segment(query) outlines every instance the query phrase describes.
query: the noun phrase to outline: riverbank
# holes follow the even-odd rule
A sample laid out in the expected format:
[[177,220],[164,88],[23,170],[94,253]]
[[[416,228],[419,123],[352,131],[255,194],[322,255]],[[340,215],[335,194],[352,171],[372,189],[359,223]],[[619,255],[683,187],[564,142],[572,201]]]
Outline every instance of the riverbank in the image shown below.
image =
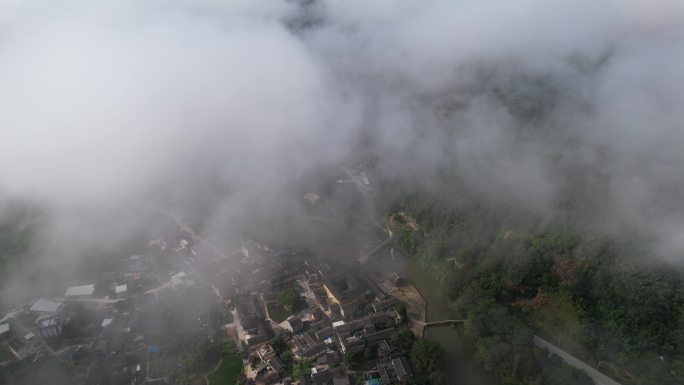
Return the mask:
[[[398,272],[407,280],[408,284],[396,290],[393,295],[398,294],[398,298],[404,302],[407,298],[411,300],[407,305],[407,310],[412,319],[428,322],[458,318],[456,313],[449,305],[451,301],[446,294],[430,275],[428,271],[417,262],[387,248],[387,249],[374,255],[372,260],[363,267],[378,275],[388,275],[393,272]],[[482,366],[474,360],[475,348],[463,334],[463,325],[455,327],[449,326],[431,326],[426,329],[425,338],[439,342],[445,351],[446,364],[445,368],[450,384],[457,385],[501,385],[491,373],[486,372]]]
[[[454,385],[500,385],[499,381],[490,373],[485,371],[483,367],[474,359],[475,349],[473,345],[463,333],[463,326],[438,326],[428,327],[425,332],[425,338],[439,342],[446,352],[446,370],[450,383]],[[409,261],[404,272],[405,277],[420,291],[427,304],[427,321],[458,318],[456,313],[449,305],[451,301],[441,288],[432,278],[427,270],[414,261]]]

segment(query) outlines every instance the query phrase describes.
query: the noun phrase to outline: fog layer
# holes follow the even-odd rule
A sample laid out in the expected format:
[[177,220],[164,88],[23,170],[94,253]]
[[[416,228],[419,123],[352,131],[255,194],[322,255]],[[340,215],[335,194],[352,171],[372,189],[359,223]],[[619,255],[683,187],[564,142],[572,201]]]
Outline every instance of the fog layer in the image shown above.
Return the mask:
[[3,197],[29,201],[50,212],[36,253],[51,263],[84,257],[91,245],[115,247],[144,226],[131,211],[138,207],[201,207],[203,219],[220,229],[220,237],[242,227],[245,221],[268,222],[298,209],[293,183],[323,165],[340,164],[365,142],[377,158],[377,173],[438,190],[450,185],[445,177],[458,179],[475,194],[501,204],[518,205],[552,215],[556,206],[570,197],[593,212],[590,221],[615,232],[628,227],[658,239],[662,254],[679,261],[684,250],[684,211],[680,202],[684,185],[684,109],[684,3],[676,0],[572,1],[487,1],[335,0],[298,3],[293,1],[126,1],[0,2],[0,191]]

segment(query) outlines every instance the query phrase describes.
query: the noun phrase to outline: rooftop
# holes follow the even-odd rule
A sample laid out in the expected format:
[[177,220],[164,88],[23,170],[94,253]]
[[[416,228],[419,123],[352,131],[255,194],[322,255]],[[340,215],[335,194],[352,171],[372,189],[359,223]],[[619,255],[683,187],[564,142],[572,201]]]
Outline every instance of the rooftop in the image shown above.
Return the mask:
[[392,363],[395,369],[396,373],[399,378],[407,377],[412,375],[411,371],[408,365],[408,363],[404,357],[399,357],[401,358],[396,358],[392,360]]
[[389,352],[391,349],[389,345],[386,340],[382,340],[378,342],[378,347],[379,351],[384,352]]
[[67,289],[64,296],[66,297],[81,296],[89,296],[93,294],[94,290],[94,285],[92,284],[88,284],[90,285],[82,285],[70,287]]
[[15,351],[19,351],[24,348],[25,348],[26,344],[25,342],[18,338],[11,339],[8,343],[11,349],[13,349]]
[[296,332],[298,330],[302,328],[303,324],[301,318],[293,316],[292,316],[288,318],[287,321],[292,329]]
[[269,366],[274,370],[277,372],[281,372],[285,369],[285,365],[277,356],[273,356],[275,357],[271,358],[267,361]]
[[39,299],[34,303],[30,309],[32,311],[48,313],[54,313],[59,311],[63,306],[62,302],[51,301],[44,299]]

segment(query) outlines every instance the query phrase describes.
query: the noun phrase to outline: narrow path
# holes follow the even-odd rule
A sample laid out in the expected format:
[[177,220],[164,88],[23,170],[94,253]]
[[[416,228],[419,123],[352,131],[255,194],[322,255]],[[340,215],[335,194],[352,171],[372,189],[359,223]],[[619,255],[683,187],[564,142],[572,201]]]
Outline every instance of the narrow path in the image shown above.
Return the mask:
[[596,385],[621,385],[620,383],[605,375],[594,368],[556,346],[541,338],[535,335],[534,338],[534,343],[538,348],[547,349],[550,353],[558,356],[570,365],[585,372],[593,380]]

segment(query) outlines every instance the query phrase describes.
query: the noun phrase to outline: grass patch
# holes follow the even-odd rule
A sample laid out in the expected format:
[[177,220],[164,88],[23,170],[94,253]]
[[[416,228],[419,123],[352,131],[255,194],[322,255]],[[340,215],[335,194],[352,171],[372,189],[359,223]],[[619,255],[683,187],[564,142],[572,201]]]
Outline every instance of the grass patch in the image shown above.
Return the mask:
[[154,345],[159,348],[159,352],[150,352],[148,364],[149,366],[149,376],[153,378],[164,377],[168,377],[173,378],[175,384],[188,384],[192,382],[203,374],[213,369],[221,357],[221,352],[219,347],[204,339],[187,337],[185,338],[169,338]]
[[267,304],[268,312],[271,319],[277,323],[279,323],[285,320],[289,317],[289,314],[281,304],[271,302]]
[[225,354],[220,365],[220,366],[208,376],[208,378],[210,385],[232,385],[236,383],[239,375],[242,371],[242,360],[239,354]]
[[220,303],[215,306],[212,310],[212,317],[214,317],[214,322],[221,325],[229,324],[233,322],[233,318],[232,314],[224,304]]

